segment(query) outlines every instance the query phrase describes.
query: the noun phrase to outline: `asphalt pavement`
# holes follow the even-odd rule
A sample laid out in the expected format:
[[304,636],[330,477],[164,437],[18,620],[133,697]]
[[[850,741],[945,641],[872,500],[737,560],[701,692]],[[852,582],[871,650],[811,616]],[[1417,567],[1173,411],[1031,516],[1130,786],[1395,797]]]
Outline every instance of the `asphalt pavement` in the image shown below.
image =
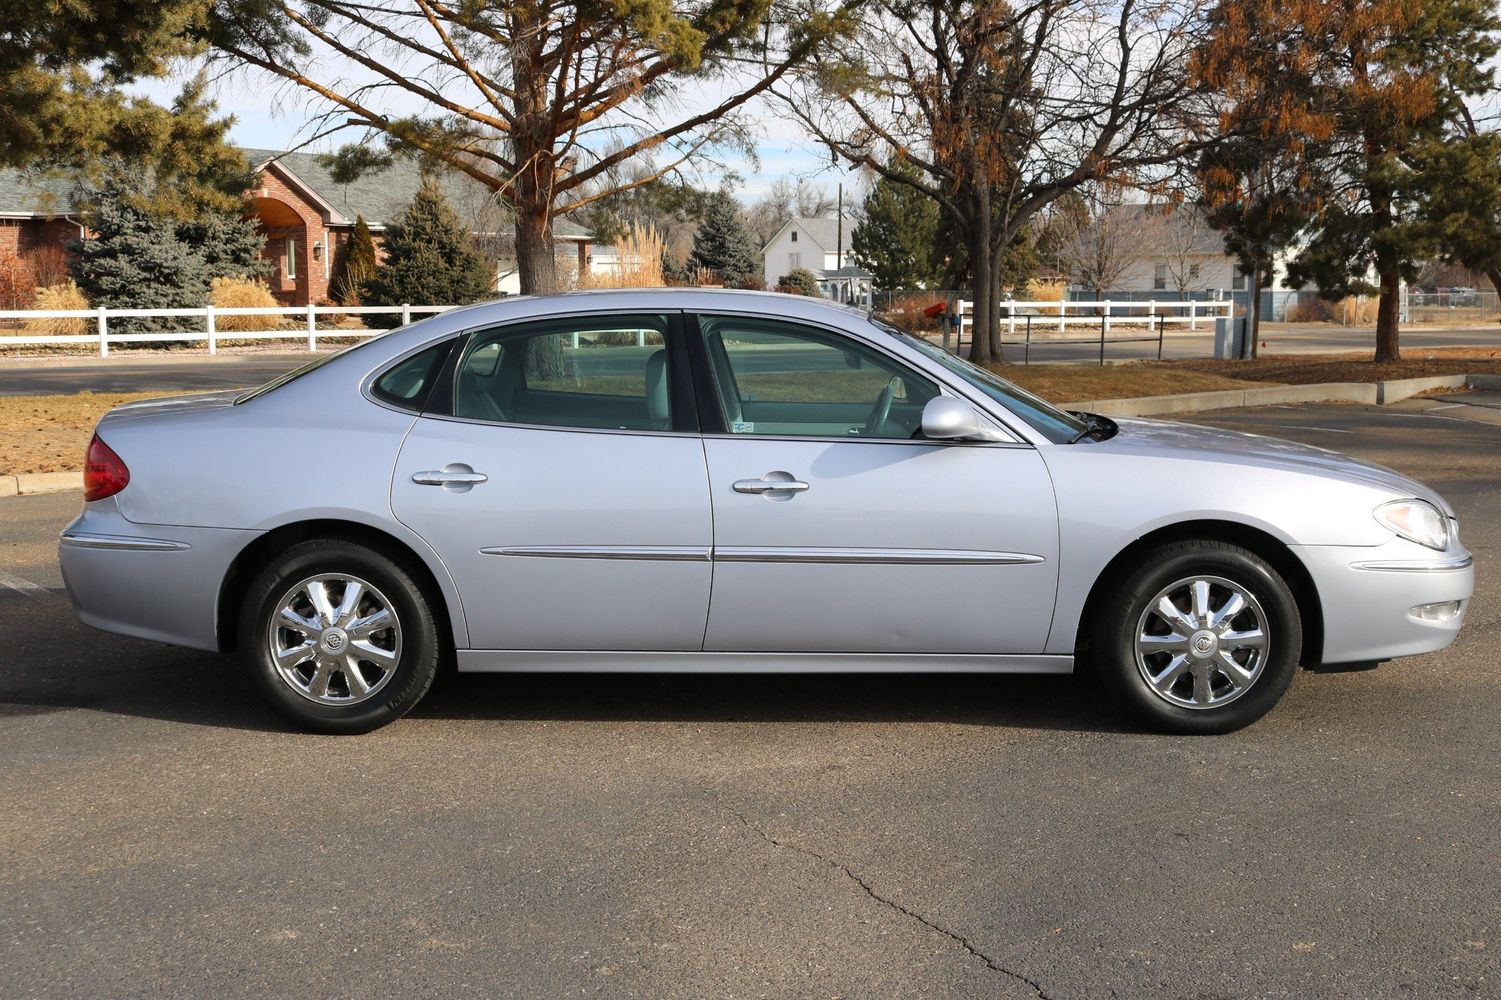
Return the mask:
[[1270,717],[1229,737],[1173,738],[1122,727],[1077,678],[873,677],[445,676],[410,718],[363,738],[316,737],[289,731],[257,699],[231,660],[93,632],[73,621],[55,564],[55,535],[81,504],[78,493],[0,499],[0,997],[601,997],[1428,998],[1501,996],[1501,670],[1501,593],[1491,569],[1501,551],[1501,427],[1428,410],[1319,405],[1213,413],[1201,421],[1333,447],[1418,475],[1455,503],[1480,581],[1465,631],[1450,650],[1357,672],[1303,672]]

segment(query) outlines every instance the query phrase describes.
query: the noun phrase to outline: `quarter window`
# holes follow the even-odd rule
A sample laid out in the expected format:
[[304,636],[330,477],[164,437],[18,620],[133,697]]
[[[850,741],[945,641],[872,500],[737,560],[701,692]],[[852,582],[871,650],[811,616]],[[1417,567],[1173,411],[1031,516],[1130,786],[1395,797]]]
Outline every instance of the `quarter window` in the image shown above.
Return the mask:
[[859,342],[837,334],[794,324],[739,317],[701,316],[699,322],[727,430],[732,434],[907,439],[918,436],[923,408],[940,391],[934,383]]
[[522,424],[624,430],[670,430],[673,422],[673,372],[667,344],[667,317],[654,315],[579,318],[509,326],[471,335],[456,371],[453,387],[453,414],[463,418]]
[[420,410],[452,345],[452,340],[446,340],[441,343],[422,350],[394,366],[375,380],[371,387],[372,393],[383,401],[404,409]]

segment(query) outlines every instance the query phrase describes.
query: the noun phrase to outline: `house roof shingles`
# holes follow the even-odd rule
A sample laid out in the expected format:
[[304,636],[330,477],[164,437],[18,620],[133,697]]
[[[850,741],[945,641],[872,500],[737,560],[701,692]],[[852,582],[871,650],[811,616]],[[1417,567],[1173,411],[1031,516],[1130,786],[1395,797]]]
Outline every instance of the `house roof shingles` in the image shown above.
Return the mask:
[[[382,227],[397,219],[415,194],[421,181],[417,164],[402,157],[384,170],[368,173],[348,184],[337,183],[315,154],[262,149],[244,149],[244,154],[255,167],[274,160],[342,216],[332,221],[352,223],[362,213],[371,226]],[[46,216],[67,214],[73,210],[72,196],[75,186],[74,177],[0,168],[0,216]],[[491,190],[455,170],[442,175],[443,190],[462,217],[475,218],[486,201],[494,195]],[[558,218],[553,224],[556,239],[578,240],[589,238],[588,230],[570,221]]]

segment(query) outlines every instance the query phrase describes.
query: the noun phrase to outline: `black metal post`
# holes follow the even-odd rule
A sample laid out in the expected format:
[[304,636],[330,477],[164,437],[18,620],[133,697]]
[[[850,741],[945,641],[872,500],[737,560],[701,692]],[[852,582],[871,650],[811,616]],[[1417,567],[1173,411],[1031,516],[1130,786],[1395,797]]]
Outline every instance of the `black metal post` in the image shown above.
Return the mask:
[[1024,365],[1029,365],[1030,353],[1030,346],[1032,327],[1032,318],[1029,314],[1026,319],[1024,358]]
[[1105,344],[1106,326],[1108,319],[1108,312],[1102,312],[1101,318],[1100,331],[1099,362],[1100,366],[1103,366],[1105,362]]
[[1165,330],[1165,316],[1158,316],[1158,322],[1159,330],[1158,343],[1157,360],[1161,362],[1163,355],[1163,342]]

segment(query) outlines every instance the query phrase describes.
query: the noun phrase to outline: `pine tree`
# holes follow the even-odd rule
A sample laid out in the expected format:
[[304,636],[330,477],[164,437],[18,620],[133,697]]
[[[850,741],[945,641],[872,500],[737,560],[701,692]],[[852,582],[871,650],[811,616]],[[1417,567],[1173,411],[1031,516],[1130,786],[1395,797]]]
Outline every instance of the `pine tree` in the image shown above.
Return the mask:
[[266,240],[258,230],[255,218],[247,219],[220,214],[210,214],[179,225],[179,238],[187,244],[198,249],[210,278],[248,279],[263,276],[270,268],[270,264],[259,256]]
[[[398,305],[404,303],[443,304],[466,304],[487,296],[493,290],[493,275],[470,234],[432,176],[425,176],[419,189],[400,221],[388,227],[384,246],[385,258],[365,287],[364,301],[373,305]],[[378,322],[382,317],[369,317]]]
[[363,301],[364,287],[375,276],[377,265],[376,251],[368,225],[361,214],[357,218],[351,236],[340,245],[333,267],[334,278],[330,288],[332,299],[340,305],[358,305]]
[[[198,308],[206,303],[213,275],[200,249],[180,237],[180,222],[152,215],[132,200],[119,177],[110,177],[92,194],[88,222],[94,238],[69,244],[75,255],[71,265],[77,286],[94,306],[137,309]],[[114,319],[115,332],[148,332],[181,326],[180,320],[152,318]]]
[[851,258],[873,274],[875,287],[889,290],[933,287],[942,281],[942,256],[938,247],[940,209],[932,197],[912,185],[897,183],[883,176],[874,185],[864,200],[863,217],[851,234]]
[[748,230],[742,221],[738,204],[729,191],[721,190],[711,196],[702,221],[695,235],[688,262],[690,267],[709,269],[720,275],[727,286],[743,285],[752,281],[759,282],[760,270],[759,255],[754,246]]

